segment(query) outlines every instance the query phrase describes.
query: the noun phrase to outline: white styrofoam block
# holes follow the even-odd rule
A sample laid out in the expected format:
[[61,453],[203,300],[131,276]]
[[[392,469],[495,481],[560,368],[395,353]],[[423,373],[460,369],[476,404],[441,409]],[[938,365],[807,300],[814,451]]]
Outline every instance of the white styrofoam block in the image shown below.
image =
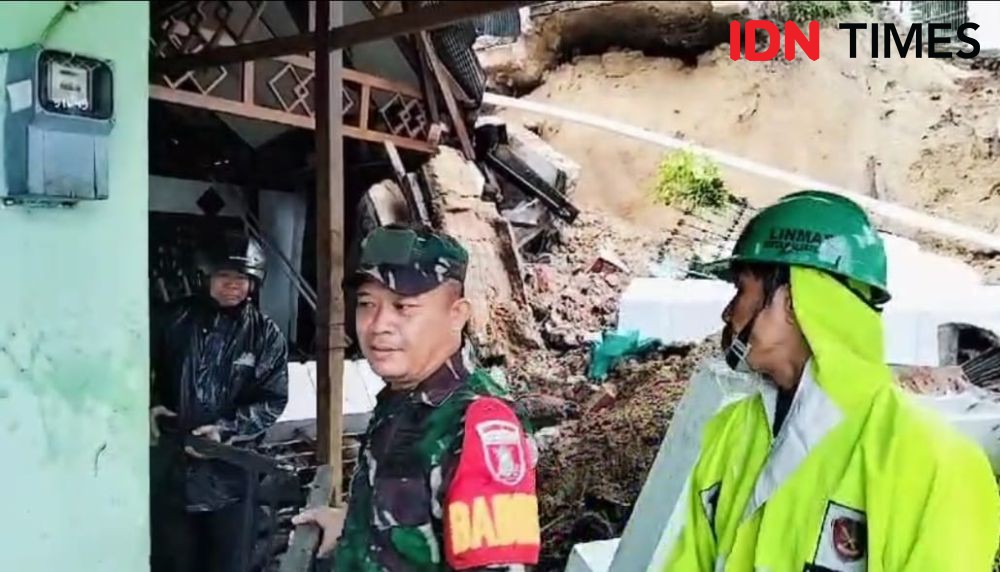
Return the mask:
[[575,545],[568,560],[565,572],[606,572],[610,567],[619,543],[619,539],[612,539],[579,544]]
[[943,280],[949,288],[961,290],[973,289],[983,284],[982,277],[974,268],[960,260],[925,251],[914,241],[882,232],[888,262],[887,273],[888,289],[897,297],[921,299],[926,298],[939,298]]
[[644,337],[656,338],[667,344],[696,343],[722,329],[721,312],[736,291],[731,284],[713,280],[680,280],[668,278],[641,278],[632,281],[622,296],[619,309],[618,331],[638,330]]
[[977,388],[960,394],[941,396],[915,396],[916,401],[925,407],[934,410],[962,433],[979,444],[983,449],[990,461],[995,473],[1000,474],[1000,403],[995,402],[993,397]]
[[[965,323],[1000,333],[1000,287],[985,285],[977,271],[961,261],[924,251],[913,241],[884,233],[888,260],[889,286],[893,298],[886,306],[883,314],[887,361],[898,364],[935,366],[940,364],[938,328],[948,323]],[[620,301],[618,331],[638,330],[643,336],[655,338],[668,345],[698,342],[722,329],[721,313],[735,292],[731,285],[719,281],[660,278],[641,278],[633,281],[624,292]]]
[[[295,421],[315,418],[317,405],[315,376],[309,374],[308,364],[293,362],[288,364],[288,401],[282,414],[276,422]],[[315,368],[315,362],[310,362]]]
[[[366,360],[344,361],[344,377],[343,408],[344,416],[349,415],[369,413],[374,409],[378,392],[385,386],[384,382],[371,368]],[[303,363],[289,362],[289,398],[285,410],[276,422],[309,420],[315,419],[317,408],[317,390],[316,361]]]

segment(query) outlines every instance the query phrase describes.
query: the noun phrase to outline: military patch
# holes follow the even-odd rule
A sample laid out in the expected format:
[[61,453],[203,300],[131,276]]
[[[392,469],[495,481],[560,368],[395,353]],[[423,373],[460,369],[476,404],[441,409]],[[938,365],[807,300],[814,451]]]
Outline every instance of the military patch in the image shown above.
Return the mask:
[[446,560],[452,569],[460,570],[498,565],[537,564],[540,548],[540,533],[534,464],[531,458],[529,441],[512,409],[500,399],[482,397],[471,404],[466,413],[462,451],[457,468],[447,491],[444,522]]
[[496,482],[512,486],[517,485],[524,478],[527,468],[524,448],[520,428],[516,424],[498,420],[492,420],[479,423],[475,427],[476,431],[479,436],[487,469]]
[[868,540],[866,516],[864,512],[837,504],[831,501],[828,505],[821,532],[813,565],[819,569],[840,572],[865,572],[867,568]]

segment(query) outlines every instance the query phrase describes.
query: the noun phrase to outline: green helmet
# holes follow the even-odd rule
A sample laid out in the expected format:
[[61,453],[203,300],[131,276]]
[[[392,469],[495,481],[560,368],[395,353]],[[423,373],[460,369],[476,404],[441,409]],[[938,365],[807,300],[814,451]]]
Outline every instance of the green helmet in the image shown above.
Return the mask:
[[890,295],[887,290],[887,260],[883,241],[871,224],[864,211],[854,202],[837,194],[811,190],[789,194],[773,205],[757,213],[740,235],[730,258],[713,262],[702,267],[702,271],[726,280],[732,281],[730,269],[733,263],[772,263],[812,267],[865,285],[871,288],[871,304],[880,305],[889,301]]

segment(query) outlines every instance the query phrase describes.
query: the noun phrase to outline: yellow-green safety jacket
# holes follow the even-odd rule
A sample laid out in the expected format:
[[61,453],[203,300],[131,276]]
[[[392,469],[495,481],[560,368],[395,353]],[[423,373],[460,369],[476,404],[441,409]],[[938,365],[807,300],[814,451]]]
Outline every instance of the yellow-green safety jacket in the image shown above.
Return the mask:
[[667,549],[666,572],[990,572],[1000,537],[1000,499],[994,474],[983,451],[931,412],[915,404],[893,382],[892,374],[884,359],[881,317],[831,276],[815,270],[792,267],[791,291],[795,315],[813,353],[779,433],[772,439],[777,394],[773,387],[724,408],[706,427],[701,454],[688,483],[682,525]]

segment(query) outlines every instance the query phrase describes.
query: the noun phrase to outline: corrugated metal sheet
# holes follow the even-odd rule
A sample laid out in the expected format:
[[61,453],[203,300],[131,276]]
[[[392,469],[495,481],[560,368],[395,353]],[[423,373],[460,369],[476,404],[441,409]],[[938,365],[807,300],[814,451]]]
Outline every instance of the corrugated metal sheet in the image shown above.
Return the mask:
[[[480,107],[485,90],[487,77],[472,47],[478,35],[474,23],[470,21],[465,21],[432,31],[430,35],[434,49],[465,95],[466,99],[472,101],[474,107]],[[439,4],[439,0],[424,1],[424,5]]]
[[481,16],[473,21],[474,26],[477,36],[490,36],[502,38],[517,38],[521,33],[521,22],[519,12],[515,9],[485,15]]

